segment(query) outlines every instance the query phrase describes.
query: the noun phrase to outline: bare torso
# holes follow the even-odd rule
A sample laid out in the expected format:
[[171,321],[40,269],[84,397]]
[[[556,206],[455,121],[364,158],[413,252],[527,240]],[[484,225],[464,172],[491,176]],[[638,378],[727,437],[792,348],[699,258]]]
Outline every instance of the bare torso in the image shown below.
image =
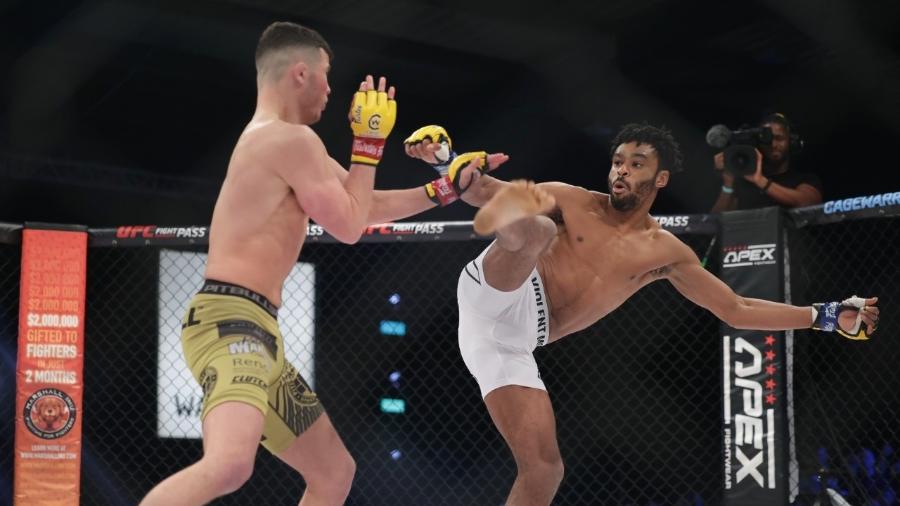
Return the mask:
[[269,120],[251,122],[242,134],[233,152],[225,179],[214,210],[210,233],[208,262],[205,277],[240,285],[262,294],[280,307],[283,282],[298,259],[307,231],[308,217],[298,203],[290,187],[276,172],[274,165],[282,162],[283,155],[276,147],[288,129],[305,127]]
[[551,306],[551,341],[588,327],[615,309],[642,287],[661,276],[674,257],[673,241],[679,240],[662,229],[650,215],[636,227],[625,228],[617,225],[609,214],[609,201],[606,195],[571,186],[554,185],[545,189],[556,197],[559,212],[555,217],[560,232],[550,247],[539,259],[537,268],[542,278]]

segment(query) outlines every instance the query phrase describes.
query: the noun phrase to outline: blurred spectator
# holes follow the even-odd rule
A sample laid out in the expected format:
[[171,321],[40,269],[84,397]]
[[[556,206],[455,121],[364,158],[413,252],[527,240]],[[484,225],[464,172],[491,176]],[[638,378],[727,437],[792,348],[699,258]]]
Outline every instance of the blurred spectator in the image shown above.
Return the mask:
[[757,152],[757,169],[755,173],[744,176],[737,176],[724,168],[724,154],[720,152],[714,156],[715,169],[721,172],[723,184],[718,198],[710,212],[718,212],[742,209],[750,209],[777,205],[790,208],[814,205],[822,202],[822,185],[820,179],[814,174],[796,171],[792,165],[792,158],[796,157],[802,145],[799,136],[794,132],[788,119],[780,113],[765,116],[758,126],[771,128],[773,136],[771,145],[763,145]]

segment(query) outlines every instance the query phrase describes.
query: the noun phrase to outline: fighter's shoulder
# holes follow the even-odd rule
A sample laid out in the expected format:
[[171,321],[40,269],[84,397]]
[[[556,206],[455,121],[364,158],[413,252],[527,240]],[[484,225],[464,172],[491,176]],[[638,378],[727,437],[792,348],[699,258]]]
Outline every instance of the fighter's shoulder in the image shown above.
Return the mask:
[[656,245],[653,249],[666,252],[671,258],[673,264],[685,261],[689,261],[696,258],[695,254],[692,249],[674,234],[660,226],[656,220],[652,216],[648,215],[649,224],[651,236]]
[[318,150],[324,148],[322,141],[314,131],[307,125],[292,124],[277,120],[249,124],[243,133],[239,146],[243,144],[246,148],[252,146],[254,151],[261,151],[268,155],[274,155],[280,153],[289,153],[295,156],[298,152]]
[[311,149],[317,149],[325,146],[319,136],[307,125],[287,124],[289,123],[280,122],[275,133],[276,137],[275,140],[286,149],[298,150]]
[[555,197],[578,198],[591,198],[591,192],[584,188],[560,182],[543,182],[536,185],[540,188],[546,191]]

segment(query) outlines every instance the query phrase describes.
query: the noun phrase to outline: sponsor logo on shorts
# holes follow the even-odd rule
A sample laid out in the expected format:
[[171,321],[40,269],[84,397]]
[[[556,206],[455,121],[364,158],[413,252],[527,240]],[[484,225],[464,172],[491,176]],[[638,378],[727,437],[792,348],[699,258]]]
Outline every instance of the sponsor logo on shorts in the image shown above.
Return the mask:
[[236,357],[232,359],[232,366],[235,371],[246,372],[255,372],[259,371],[268,372],[271,370],[270,362],[259,359],[249,358],[242,358]]
[[238,341],[228,344],[229,354],[233,355],[244,354],[248,354],[252,353],[261,355],[263,353],[264,347],[259,341],[254,338],[248,337],[244,337]]
[[207,367],[201,374],[199,378],[199,382],[203,391],[203,403],[206,403],[208,399],[215,387],[218,375],[217,370],[213,367]]
[[264,380],[256,376],[248,375],[238,375],[233,377],[231,384],[247,384],[251,385],[256,386],[266,391],[268,386]]
[[541,346],[545,345],[547,341],[548,319],[547,308],[545,303],[543,290],[538,276],[532,276],[531,282],[535,296],[535,300],[537,311],[536,326],[537,346]]
[[277,346],[276,337],[261,327],[249,321],[239,320],[229,320],[217,323],[219,338],[239,336],[242,338],[229,344],[229,353],[233,355],[244,353],[261,353],[264,347],[273,359],[277,357]]
[[60,438],[69,432],[74,425],[76,417],[76,407],[72,398],[66,393],[61,390],[53,388],[45,388],[35,392],[26,400],[23,412],[23,419],[28,430],[37,437],[50,440]]
[[730,268],[750,266],[771,265],[776,263],[775,256],[776,244],[757,244],[755,245],[745,245],[729,246],[724,248],[723,268]]

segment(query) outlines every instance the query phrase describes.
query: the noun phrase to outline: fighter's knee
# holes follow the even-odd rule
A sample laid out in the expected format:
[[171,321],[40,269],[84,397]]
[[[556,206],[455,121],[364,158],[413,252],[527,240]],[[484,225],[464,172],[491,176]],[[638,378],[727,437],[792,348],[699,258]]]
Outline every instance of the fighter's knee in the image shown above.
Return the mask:
[[327,504],[343,504],[349,494],[356,471],[356,462],[350,454],[346,451],[330,460],[326,466],[313,472],[303,474],[307,485],[316,497],[321,497]]
[[216,490],[222,495],[229,494],[241,488],[250,478],[253,472],[254,462],[252,458],[243,458],[227,459],[219,458],[215,459],[205,458],[199,463],[202,465],[207,482],[213,484]]
[[545,488],[551,489],[555,490],[562,481],[564,474],[564,465],[561,457],[559,455],[525,461],[518,464],[518,474],[533,484],[540,484]]
[[350,487],[355,476],[357,466],[355,461],[349,453],[346,453],[337,463],[334,470],[335,481],[339,486],[338,488],[345,491],[345,496],[349,491]]

